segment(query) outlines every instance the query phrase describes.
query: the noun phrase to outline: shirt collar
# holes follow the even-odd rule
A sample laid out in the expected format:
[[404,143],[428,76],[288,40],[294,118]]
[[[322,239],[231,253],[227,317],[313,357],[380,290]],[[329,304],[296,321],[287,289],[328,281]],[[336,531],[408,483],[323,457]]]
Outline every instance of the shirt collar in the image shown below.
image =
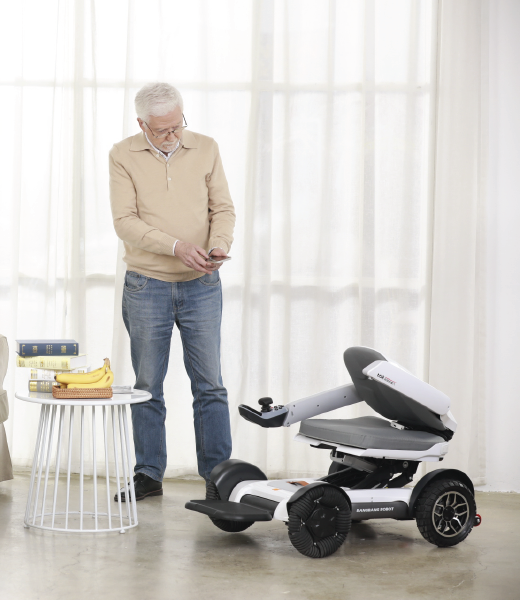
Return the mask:
[[[142,131],[134,136],[133,136],[130,147],[130,151],[137,151],[148,150],[150,149],[150,145],[145,134],[146,133]],[[197,148],[198,146],[196,135],[192,132],[185,129],[183,133],[181,144],[184,148]],[[154,146],[154,150],[157,151],[157,150]]]
[[161,153],[168,160],[174,152],[178,149],[180,142],[180,140],[178,140],[177,144],[173,150],[169,152],[165,152],[161,150],[154,146],[148,137],[146,132],[144,132],[146,139],[153,150]]

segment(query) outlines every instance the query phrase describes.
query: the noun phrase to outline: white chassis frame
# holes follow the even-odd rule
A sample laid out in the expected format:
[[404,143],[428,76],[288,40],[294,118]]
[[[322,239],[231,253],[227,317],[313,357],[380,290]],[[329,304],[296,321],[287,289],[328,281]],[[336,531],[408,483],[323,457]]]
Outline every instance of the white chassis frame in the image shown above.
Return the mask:
[[[244,495],[252,495],[279,503],[274,513],[273,518],[284,522],[288,521],[287,503],[292,496],[301,486],[289,483],[297,479],[289,479],[266,481],[253,480],[240,482],[232,491],[228,501],[239,503]],[[364,503],[391,503],[401,501],[408,505],[413,488],[393,488],[352,490],[348,488],[343,488],[353,504]],[[312,483],[319,480],[309,478],[297,478],[298,482]],[[390,511],[387,516],[391,518]],[[382,518],[379,514],[378,518]]]

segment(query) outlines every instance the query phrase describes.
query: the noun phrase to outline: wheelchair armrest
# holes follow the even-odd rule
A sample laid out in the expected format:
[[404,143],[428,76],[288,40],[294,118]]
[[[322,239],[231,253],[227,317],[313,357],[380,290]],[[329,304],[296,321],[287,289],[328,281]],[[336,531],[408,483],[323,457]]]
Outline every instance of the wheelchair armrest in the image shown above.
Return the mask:
[[290,412],[283,425],[288,427],[296,423],[322,414],[340,408],[364,401],[358,394],[354,385],[351,383],[307,397],[288,404],[286,406]]
[[[269,411],[261,412],[243,404],[239,405],[239,414],[247,420],[265,428],[282,426],[287,427],[304,420],[336,409],[364,401],[357,393],[355,386],[351,383],[292,402],[284,406],[275,407]],[[272,400],[269,398],[261,400]]]
[[240,414],[243,418],[264,428],[279,427],[283,426],[285,420],[288,412],[288,410],[285,406],[265,412],[258,411],[242,403],[238,408]]

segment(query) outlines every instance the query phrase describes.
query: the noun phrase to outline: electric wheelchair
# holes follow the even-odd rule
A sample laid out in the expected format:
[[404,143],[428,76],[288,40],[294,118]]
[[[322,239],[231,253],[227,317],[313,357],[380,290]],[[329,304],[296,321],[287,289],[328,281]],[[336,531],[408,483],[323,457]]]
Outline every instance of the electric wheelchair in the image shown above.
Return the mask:
[[[213,469],[207,486],[206,499],[187,502],[185,508],[207,515],[217,527],[226,532],[242,532],[256,521],[281,520],[287,524],[290,543],[301,553],[312,558],[321,558],[332,554],[344,543],[353,522],[375,519],[415,520],[421,534],[427,541],[440,547],[453,546],[464,540],[475,526],[480,524],[480,517],[476,512],[473,484],[467,474],[455,469],[439,469],[429,472],[412,487],[404,487],[412,481],[421,461],[436,462],[443,460],[458,425],[451,413],[449,398],[376,350],[365,347],[351,347],[344,352],[344,361],[353,383],[282,405],[272,406],[272,398],[260,398],[261,411],[240,404],[239,411],[243,418],[262,427],[288,427],[300,422],[300,428],[295,440],[317,448],[329,450],[332,462],[327,475],[320,478],[269,480],[259,468],[249,463],[234,459],[224,461]],[[333,419],[311,418],[335,409],[364,401],[382,417],[368,416],[351,419]]]

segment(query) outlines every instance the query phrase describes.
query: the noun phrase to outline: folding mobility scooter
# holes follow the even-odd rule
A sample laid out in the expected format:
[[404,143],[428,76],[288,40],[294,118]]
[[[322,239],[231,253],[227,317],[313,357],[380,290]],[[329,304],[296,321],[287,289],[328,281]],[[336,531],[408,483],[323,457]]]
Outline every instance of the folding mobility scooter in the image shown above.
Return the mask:
[[[207,485],[206,499],[188,501],[185,508],[208,515],[216,526],[227,532],[242,532],[256,521],[282,520],[288,526],[289,540],[300,553],[315,558],[325,557],[335,552],[345,541],[352,522],[374,519],[416,520],[420,532],[427,541],[440,547],[453,546],[464,540],[475,526],[480,524],[480,516],[476,514],[473,484],[467,475],[456,469],[437,469],[422,477],[413,488],[403,487],[411,482],[421,461],[441,462],[446,454],[457,424],[450,410],[450,399],[443,393],[417,378],[402,367],[375,350],[365,347],[351,347],[344,352],[344,361],[353,383],[283,405],[272,406],[272,398],[260,398],[260,412],[246,405],[239,405],[240,416],[262,427],[288,427],[300,421],[300,429],[294,440],[319,448],[329,450],[332,462],[328,474],[320,478],[269,480],[259,468],[242,460],[230,459],[214,467]],[[383,417],[368,416],[351,419],[317,419],[311,418],[335,409],[364,401]]]

